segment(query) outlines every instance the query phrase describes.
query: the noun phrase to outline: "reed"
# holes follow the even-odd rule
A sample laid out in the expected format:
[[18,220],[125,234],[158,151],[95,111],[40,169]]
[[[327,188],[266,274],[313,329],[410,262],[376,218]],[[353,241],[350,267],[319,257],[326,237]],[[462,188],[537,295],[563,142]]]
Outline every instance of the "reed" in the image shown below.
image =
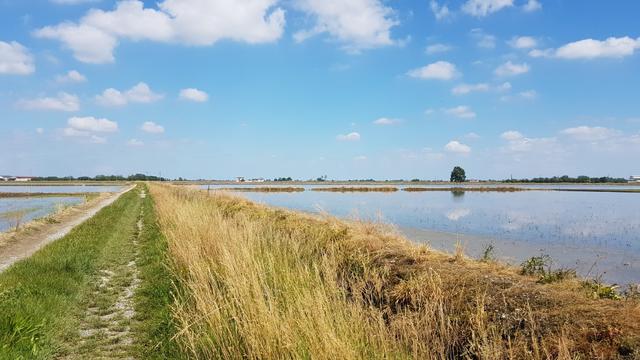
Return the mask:
[[331,192],[395,192],[399,190],[398,188],[394,187],[375,187],[360,186],[356,187],[317,187],[310,189],[314,191]]
[[152,185],[150,191],[155,201],[161,230],[166,235],[178,292],[173,307],[173,315],[180,328],[176,337],[183,351],[193,358],[255,359],[264,358],[308,358],[321,359],[408,358],[431,359],[474,358],[481,359],[614,358],[625,352],[640,351],[640,314],[637,301],[596,300],[587,296],[578,281],[567,280],[557,284],[537,284],[536,278],[519,275],[516,270],[493,262],[477,262],[461,256],[455,257],[412,244],[383,225],[370,223],[348,223],[329,217],[319,217],[265,207],[228,194],[218,193],[207,196],[201,192],[167,185]]

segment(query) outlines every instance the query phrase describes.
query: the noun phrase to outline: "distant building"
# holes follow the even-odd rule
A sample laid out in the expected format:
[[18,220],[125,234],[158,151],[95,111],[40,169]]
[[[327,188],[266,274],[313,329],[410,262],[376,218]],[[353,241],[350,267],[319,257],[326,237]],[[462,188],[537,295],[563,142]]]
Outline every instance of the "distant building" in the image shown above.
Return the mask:
[[21,177],[15,177],[14,181],[19,182],[28,182],[32,180],[32,177],[25,177],[19,176]]
[[16,177],[8,175],[0,175],[0,181],[15,181],[16,179]]
[[236,177],[236,182],[245,182],[245,178],[243,177]]
[[640,182],[640,175],[635,175],[637,176],[630,176],[629,181],[630,182]]

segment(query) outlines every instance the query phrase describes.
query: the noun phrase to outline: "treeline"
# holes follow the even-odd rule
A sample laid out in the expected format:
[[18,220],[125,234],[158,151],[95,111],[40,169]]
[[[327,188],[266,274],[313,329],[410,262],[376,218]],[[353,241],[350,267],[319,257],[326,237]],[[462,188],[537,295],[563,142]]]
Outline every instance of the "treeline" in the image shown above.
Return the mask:
[[59,177],[55,176],[37,177],[33,178],[32,181],[167,181],[171,180],[162,177],[150,175],[142,174],[136,174],[127,176],[117,175],[97,175],[93,177],[85,176],[75,177],[71,176]]
[[625,183],[628,181],[623,178],[601,177],[592,177],[584,176],[572,177],[566,175],[558,177],[541,177],[529,179],[513,179],[503,180],[504,182],[511,183]]

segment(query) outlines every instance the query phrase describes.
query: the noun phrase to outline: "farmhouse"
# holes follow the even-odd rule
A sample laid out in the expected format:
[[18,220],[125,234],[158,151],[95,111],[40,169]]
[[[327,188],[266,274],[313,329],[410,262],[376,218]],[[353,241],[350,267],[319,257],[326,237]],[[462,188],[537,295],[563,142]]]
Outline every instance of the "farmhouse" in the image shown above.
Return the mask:
[[630,182],[640,182],[640,175],[635,175],[637,176],[630,176],[629,181]]
[[17,176],[19,177],[15,177],[14,181],[19,182],[27,182],[32,180],[32,177],[31,177]]

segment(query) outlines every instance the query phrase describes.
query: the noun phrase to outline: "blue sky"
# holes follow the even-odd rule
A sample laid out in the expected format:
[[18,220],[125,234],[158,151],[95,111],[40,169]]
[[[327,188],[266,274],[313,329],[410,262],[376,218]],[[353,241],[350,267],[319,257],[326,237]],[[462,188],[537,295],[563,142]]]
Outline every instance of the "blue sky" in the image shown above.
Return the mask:
[[312,0],[169,0],[152,1],[66,0],[0,0],[0,152],[0,173],[24,175],[80,175],[146,173],[195,178],[270,177],[318,178],[443,179],[456,164],[464,167],[471,178],[496,178],[568,175],[627,176],[640,173],[640,30],[640,1],[452,0],[448,1]]

